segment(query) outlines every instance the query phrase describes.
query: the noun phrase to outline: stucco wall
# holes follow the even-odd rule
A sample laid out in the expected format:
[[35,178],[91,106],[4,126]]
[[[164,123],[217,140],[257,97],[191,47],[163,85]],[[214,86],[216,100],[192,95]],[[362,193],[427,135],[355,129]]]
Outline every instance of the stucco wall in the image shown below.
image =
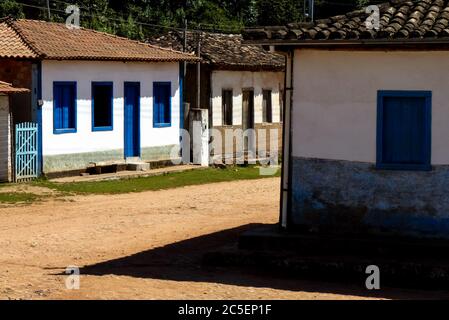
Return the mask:
[[262,102],[263,98],[262,93],[263,89],[272,90],[272,106],[273,114],[272,121],[275,123],[280,122],[280,91],[284,85],[284,73],[280,72],[260,72],[238,71],[215,71],[211,72],[212,100],[212,126],[222,126],[222,89],[233,89],[233,125],[242,125],[242,89],[254,89],[254,109],[255,123],[262,123]]
[[[447,200],[449,175],[449,149],[447,145],[449,134],[449,91],[447,87],[449,76],[449,52],[363,51],[296,50],[294,61],[294,85],[292,115],[291,211],[290,222],[314,231],[376,233],[391,233],[399,235],[449,238],[449,204]],[[392,171],[376,169],[377,90],[432,90],[432,158],[433,170],[429,172],[415,171]]]
[[408,51],[340,51],[312,50],[296,50],[294,64],[294,85],[292,119],[293,123],[293,156],[358,161],[374,163],[376,159],[377,90],[432,90],[432,165],[449,164],[449,149],[447,145],[449,134],[449,91],[447,87],[449,82],[449,52],[427,51],[418,52]]
[[[57,168],[46,167],[46,158],[57,156],[62,156],[57,159],[48,162],[62,164],[67,155],[76,154],[78,159],[85,153],[89,161],[115,160],[123,157],[124,139],[124,81],[140,82],[141,90],[140,111],[141,145],[142,151],[149,148],[175,145],[179,144],[179,63],[137,63],[81,61],[44,61],[42,65],[42,87],[44,104],[42,116],[43,120],[43,145],[44,167],[48,170],[57,170]],[[77,133],[53,134],[53,81],[77,81]],[[113,131],[92,131],[91,100],[91,81],[112,81],[114,98],[113,107]],[[172,120],[171,127],[165,128],[153,128],[153,85],[154,81],[170,81],[172,85]],[[64,169],[78,169],[80,161],[75,167],[65,166]],[[147,152],[141,153],[148,156]]]
[[10,181],[11,175],[11,157],[10,159],[11,151],[10,127],[9,104],[9,96],[0,94],[0,182]]

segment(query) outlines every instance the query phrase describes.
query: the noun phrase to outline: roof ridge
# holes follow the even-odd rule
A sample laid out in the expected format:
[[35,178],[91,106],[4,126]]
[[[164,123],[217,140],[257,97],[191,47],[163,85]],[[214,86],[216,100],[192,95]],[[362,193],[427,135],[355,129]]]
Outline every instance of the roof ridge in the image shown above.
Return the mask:
[[105,35],[111,37],[119,39],[125,40],[136,43],[140,45],[147,46],[157,49],[159,49],[170,52],[181,54],[189,54],[184,52],[183,52],[167,48],[160,47],[155,45],[139,41],[116,35],[105,32],[100,31],[92,29],[88,29],[83,27],[81,27],[81,29]]
[[[23,33],[19,26],[17,26],[15,22],[18,20],[11,18],[5,20],[5,23],[12,29],[16,32],[16,33],[24,43],[32,51],[37,55],[41,57],[45,56],[45,54],[38,49],[33,42],[26,37]],[[21,20],[26,20],[24,19],[18,19]]]
[[[358,9],[347,12],[343,14],[331,16],[322,19],[318,19],[315,21],[325,20],[329,20],[327,19],[333,20],[342,16],[350,17],[360,13],[366,13],[365,10],[368,6],[373,5],[377,6],[380,8],[386,7],[387,5],[390,7],[400,4],[404,2],[411,1],[413,2],[413,0],[386,0],[385,2],[374,4],[369,3],[361,9]],[[312,24],[316,25],[316,22]]]
[[[95,33],[114,38],[124,40],[138,44],[138,45],[150,47],[155,49],[159,49],[165,51],[179,54],[183,55],[187,54],[187,55],[191,56],[191,54],[167,48],[160,47],[155,45],[136,40],[112,34],[102,31],[100,31],[83,27],[80,27],[82,30]],[[61,26],[65,26],[63,23],[50,21],[31,19],[18,19],[18,20],[34,22],[45,24],[52,24]],[[34,45],[33,48],[39,51]],[[31,43],[30,46],[31,48]]]

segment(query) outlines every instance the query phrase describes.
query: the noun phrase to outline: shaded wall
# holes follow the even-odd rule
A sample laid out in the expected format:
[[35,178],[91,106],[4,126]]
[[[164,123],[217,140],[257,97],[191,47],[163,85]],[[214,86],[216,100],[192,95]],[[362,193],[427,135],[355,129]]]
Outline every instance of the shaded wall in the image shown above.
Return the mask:
[[[357,51],[300,49],[295,51],[294,66],[294,86],[292,112],[292,165],[290,221],[296,226],[315,231],[375,233],[391,233],[395,235],[407,235],[449,238],[449,150],[448,146],[449,128],[449,93],[447,89],[449,64],[449,51]],[[433,168],[431,172],[415,171],[389,171],[376,169],[377,100],[377,90],[421,90],[432,91],[432,144],[431,161]]]
[[13,114],[13,119],[14,123],[32,121],[31,97],[32,83],[32,61],[9,59],[0,59],[0,81],[11,83],[14,87],[18,87],[30,89],[30,92],[11,96],[11,107]]
[[11,181],[11,128],[9,106],[9,96],[0,94],[0,182],[6,182]]

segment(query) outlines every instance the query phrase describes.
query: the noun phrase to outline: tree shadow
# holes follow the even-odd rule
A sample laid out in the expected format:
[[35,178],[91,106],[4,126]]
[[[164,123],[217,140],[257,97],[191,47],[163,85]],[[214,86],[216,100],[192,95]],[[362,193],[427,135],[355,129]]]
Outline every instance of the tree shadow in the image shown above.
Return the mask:
[[[250,229],[262,227],[262,224],[248,224],[239,227],[185,240],[120,258],[83,267],[80,271],[82,275],[93,275],[97,276],[110,275],[178,281],[195,282],[207,282],[248,287],[267,288],[299,292],[322,293],[360,296],[364,297],[396,299],[436,299],[449,296],[447,292],[439,291],[422,291],[403,289],[387,288],[377,291],[368,291],[364,286],[364,282],[358,285],[345,283],[341,280],[331,281],[312,280],[265,272],[255,271],[253,269],[232,267],[210,267],[202,265],[202,258],[206,252],[235,248],[240,234]],[[279,298],[283,298],[281,293]]]

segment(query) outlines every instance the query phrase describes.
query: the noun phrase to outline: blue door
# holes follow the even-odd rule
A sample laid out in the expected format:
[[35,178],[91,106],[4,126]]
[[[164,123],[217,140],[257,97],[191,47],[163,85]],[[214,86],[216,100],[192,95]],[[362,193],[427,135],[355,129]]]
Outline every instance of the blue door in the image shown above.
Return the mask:
[[140,83],[132,82],[126,82],[124,88],[124,103],[125,107],[124,112],[124,117],[125,121],[124,126],[124,150],[125,158],[132,157],[139,157],[140,155],[140,95]]

